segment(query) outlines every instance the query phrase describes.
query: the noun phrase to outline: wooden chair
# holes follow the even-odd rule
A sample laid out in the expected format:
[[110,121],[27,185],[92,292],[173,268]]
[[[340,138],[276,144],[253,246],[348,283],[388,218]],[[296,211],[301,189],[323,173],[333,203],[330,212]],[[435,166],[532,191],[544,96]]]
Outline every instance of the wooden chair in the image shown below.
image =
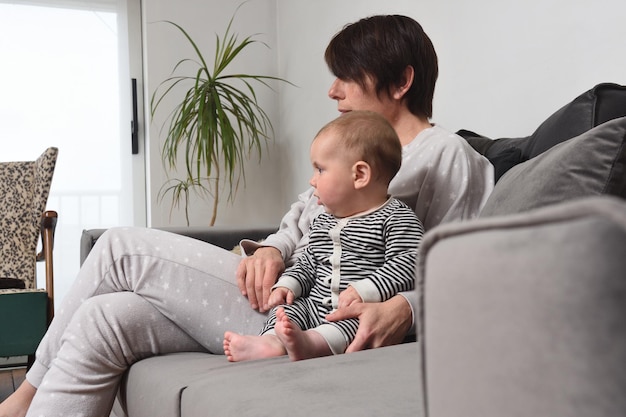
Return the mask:
[[[35,351],[53,316],[54,307],[53,260],[53,246],[57,215],[55,211],[45,211],[48,196],[58,153],[58,148],[50,147],[36,161],[16,162],[0,162],[0,357],[28,356],[28,366],[34,359]],[[36,261],[45,261],[46,289],[37,288]],[[41,236],[42,250],[37,254],[38,241]]]

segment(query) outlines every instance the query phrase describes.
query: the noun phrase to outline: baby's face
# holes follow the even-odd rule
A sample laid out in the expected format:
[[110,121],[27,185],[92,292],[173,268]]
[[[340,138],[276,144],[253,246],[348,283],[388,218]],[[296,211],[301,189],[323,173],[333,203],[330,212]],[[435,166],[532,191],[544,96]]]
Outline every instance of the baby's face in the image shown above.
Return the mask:
[[310,149],[310,155],[313,168],[313,175],[309,183],[316,189],[314,194],[318,199],[318,204],[323,205],[328,212],[338,217],[345,216],[346,209],[354,192],[353,175],[352,168],[353,162],[339,144],[339,140],[331,130],[320,133],[314,140]]

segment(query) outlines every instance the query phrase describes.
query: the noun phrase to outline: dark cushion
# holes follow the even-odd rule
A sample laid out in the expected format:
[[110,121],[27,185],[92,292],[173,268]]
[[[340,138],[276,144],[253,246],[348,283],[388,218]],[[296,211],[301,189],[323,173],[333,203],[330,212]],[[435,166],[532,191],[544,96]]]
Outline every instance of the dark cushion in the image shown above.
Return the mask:
[[535,157],[551,147],[568,139],[575,137],[588,130],[609,120],[619,117],[626,116],[626,87],[609,83],[598,84],[598,85],[579,96],[556,112],[543,122],[531,136],[524,156],[528,159]]
[[516,213],[580,197],[605,194],[626,198],[626,116],[602,124],[576,137],[559,144],[538,156],[511,168],[498,182],[481,213],[481,217]]
[[456,133],[465,138],[472,147],[489,159],[494,166],[496,182],[509,169],[519,163],[535,157],[559,143],[579,135],[600,124],[616,118],[626,116],[626,86],[610,83],[602,83],[583,93],[554,113],[539,126],[532,135],[525,137],[492,139],[468,130],[461,130]]
[[525,142],[528,138],[503,138],[495,140],[481,135],[472,131],[463,129],[456,132],[457,134],[466,139],[471,146],[477,151],[489,159],[494,168],[494,180],[497,182],[503,174],[507,172],[512,167],[525,160],[518,145]]
[[25,282],[22,280],[14,278],[0,278],[0,289],[25,289]]
[[24,356],[34,354],[37,347],[46,331],[47,327],[48,294],[43,291],[8,293],[4,290],[0,292],[0,357]]

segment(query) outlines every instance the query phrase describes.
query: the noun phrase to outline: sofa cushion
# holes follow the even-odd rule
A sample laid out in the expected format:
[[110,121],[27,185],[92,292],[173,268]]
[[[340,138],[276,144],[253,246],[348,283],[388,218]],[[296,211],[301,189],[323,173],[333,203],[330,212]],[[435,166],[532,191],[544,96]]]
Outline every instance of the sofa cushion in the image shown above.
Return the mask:
[[567,140],[536,157],[511,168],[498,182],[481,213],[481,217],[516,213],[584,196],[607,194],[626,198],[626,116],[607,122],[588,131],[577,137]]
[[358,416],[369,415],[392,416],[423,415],[419,349],[418,343],[407,343],[400,345],[335,356],[292,362],[286,357],[236,363],[229,363],[225,356],[205,353],[181,353],[164,355],[142,360],[132,366],[123,382],[116,407],[120,416],[126,414],[133,417],[214,416],[310,416],[315,415]]
[[225,356],[196,352],[184,352],[152,357],[135,363],[126,374],[121,386],[116,407],[121,410],[115,414],[120,417],[124,415],[135,417],[169,417],[180,416],[181,396],[183,391],[191,384],[197,381],[213,377],[218,369],[230,365],[227,361]]
[[380,416],[393,417],[423,415],[423,403],[421,395],[421,381],[418,343],[408,343],[399,345],[346,354],[294,362],[283,358],[228,364],[207,374],[205,379],[192,383],[182,394],[181,416],[236,416],[240,417],[285,416],[340,416],[345,417]]

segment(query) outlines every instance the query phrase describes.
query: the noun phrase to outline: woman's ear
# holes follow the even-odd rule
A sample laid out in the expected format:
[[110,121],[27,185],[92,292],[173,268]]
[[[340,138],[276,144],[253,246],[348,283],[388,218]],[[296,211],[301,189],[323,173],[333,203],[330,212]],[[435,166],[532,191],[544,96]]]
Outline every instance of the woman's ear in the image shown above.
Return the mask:
[[363,188],[370,183],[372,174],[371,170],[371,166],[366,162],[362,161],[358,161],[353,165],[352,169],[354,188],[359,189]]
[[393,93],[393,98],[398,99],[402,99],[406,93],[411,87],[413,83],[414,79],[414,68],[410,65],[405,68],[403,75],[403,80],[401,84],[396,87]]

